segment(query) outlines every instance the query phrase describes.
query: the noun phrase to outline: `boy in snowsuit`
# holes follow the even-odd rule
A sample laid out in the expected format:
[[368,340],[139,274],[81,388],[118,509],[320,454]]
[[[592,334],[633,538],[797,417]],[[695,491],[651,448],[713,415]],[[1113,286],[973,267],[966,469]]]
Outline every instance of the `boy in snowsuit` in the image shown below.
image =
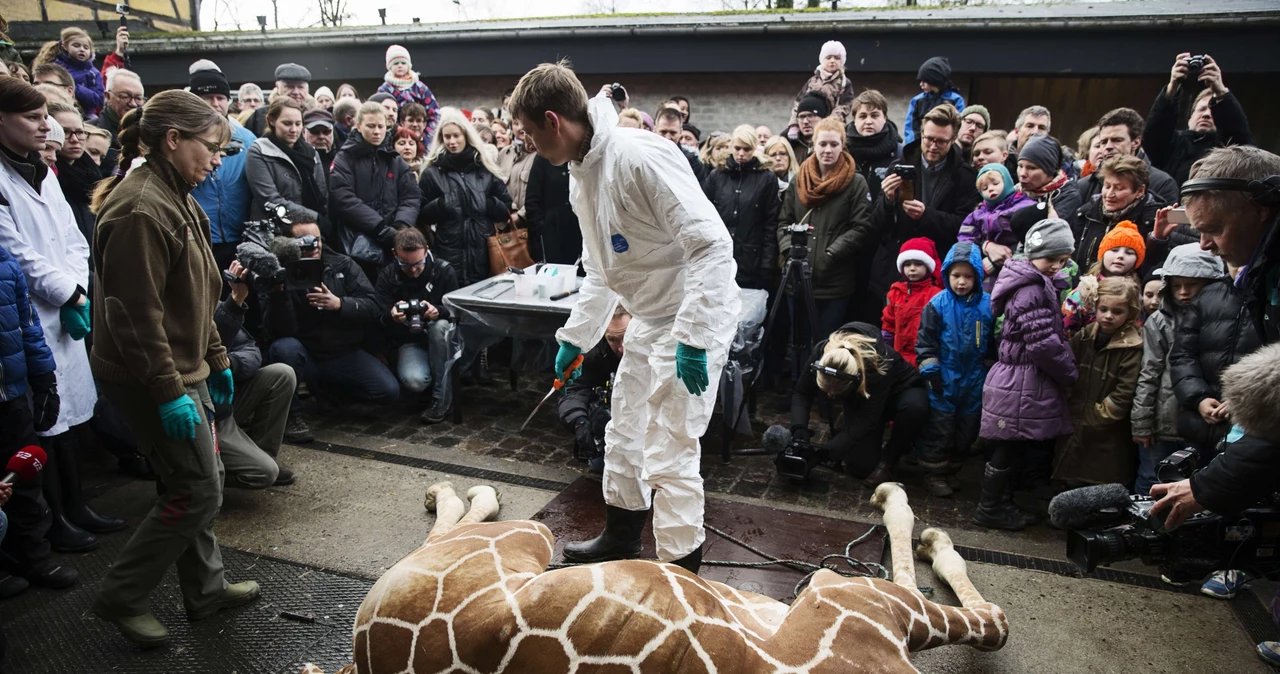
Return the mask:
[[904,127],[904,144],[909,145],[917,140],[920,134],[923,117],[934,108],[945,103],[951,103],[959,113],[964,111],[965,105],[964,99],[951,82],[951,68],[947,57],[932,57],[924,62],[918,72],[917,79],[922,92],[911,99],[906,113]]

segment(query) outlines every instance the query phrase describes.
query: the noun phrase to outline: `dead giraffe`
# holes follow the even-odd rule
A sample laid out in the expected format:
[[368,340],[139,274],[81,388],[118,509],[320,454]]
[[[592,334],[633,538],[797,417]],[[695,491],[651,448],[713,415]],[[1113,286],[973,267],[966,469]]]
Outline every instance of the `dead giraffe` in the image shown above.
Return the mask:
[[[1008,624],[1002,609],[982,598],[967,577],[966,565],[942,530],[925,529],[915,554],[932,562],[935,573],[957,593],[963,608],[933,603],[917,590],[910,546],[914,518],[901,487],[887,483],[877,488],[871,502],[883,510],[893,562],[893,582],[872,578],[846,578],[827,570],[819,571],[791,605],[700,578],[674,565],[636,559],[545,571],[553,550],[553,536],[543,524],[530,521],[487,522],[499,509],[496,492],[486,485],[469,489],[470,511],[446,481],[428,488],[425,505],[437,511],[437,520],[423,546],[401,559],[375,584],[360,607],[354,627],[354,661],[337,674],[422,674],[440,672],[547,674],[613,672],[730,672],[734,674],[856,672],[915,672],[910,653],[949,644],[967,644],[981,650],[999,650],[1007,640]],[[310,664],[301,674],[324,674]]]

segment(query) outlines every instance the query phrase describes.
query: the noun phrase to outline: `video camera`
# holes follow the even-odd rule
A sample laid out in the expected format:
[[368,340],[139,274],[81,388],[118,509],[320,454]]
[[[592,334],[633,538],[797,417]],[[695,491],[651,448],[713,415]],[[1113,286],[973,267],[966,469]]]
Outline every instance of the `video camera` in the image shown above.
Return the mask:
[[[1061,493],[1049,507],[1053,521],[1068,530],[1067,556],[1083,573],[1093,572],[1098,566],[1138,558],[1145,564],[1157,566],[1162,574],[1174,582],[1197,581],[1216,570],[1241,569],[1255,575],[1280,579],[1280,510],[1274,502],[1259,504],[1230,517],[1206,511],[1191,516],[1172,532],[1164,528],[1164,516],[1152,516],[1151,510],[1157,500],[1146,496],[1128,495],[1120,485],[1098,485]],[[1193,474],[1198,457],[1197,449],[1188,448],[1177,452],[1157,465],[1157,475],[1162,482],[1180,481]]]
[[248,272],[243,279],[238,279],[225,269],[222,273],[226,283],[248,283],[257,291],[267,290],[282,285],[291,290],[309,290],[323,283],[323,264],[320,259],[307,257],[319,246],[319,238],[311,234],[295,238],[290,236],[291,223],[286,206],[267,203],[264,207],[270,215],[266,219],[246,222],[243,231],[243,241],[237,246],[236,259]]
[[415,300],[400,301],[396,303],[395,309],[406,316],[406,325],[411,335],[421,335],[424,331],[424,320],[425,314],[430,310],[430,305],[426,300],[413,299]]

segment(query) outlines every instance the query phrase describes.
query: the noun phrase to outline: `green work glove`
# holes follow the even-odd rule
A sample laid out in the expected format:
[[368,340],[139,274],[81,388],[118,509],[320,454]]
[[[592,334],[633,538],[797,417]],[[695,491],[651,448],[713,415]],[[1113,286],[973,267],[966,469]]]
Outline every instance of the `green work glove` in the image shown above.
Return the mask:
[[229,405],[233,402],[234,384],[232,373],[230,369],[225,369],[222,371],[211,375],[207,381],[207,386],[211,397],[214,403],[218,405]]
[[64,306],[60,308],[60,319],[64,331],[75,340],[81,340],[90,333],[90,301],[86,296],[84,305],[72,306]]
[[[569,343],[561,341],[559,344],[559,350],[555,359],[555,375],[557,379],[562,378],[573,362],[581,353],[581,349]],[[580,368],[573,371],[570,375],[568,381],[574,381],[580,374]]]
[[195,402],[185,394],[176,399],[159,405],[159,410],[163,429],[168,436],[175,440],[194,440],[196,436],[195,428],[201,422]]
[[707,390],[709,381],[707,360],[705,349],[692,347],[680,342],[676,351],[676,375],[678,380],[684,382],[689,392],[694,395],[699,396]]

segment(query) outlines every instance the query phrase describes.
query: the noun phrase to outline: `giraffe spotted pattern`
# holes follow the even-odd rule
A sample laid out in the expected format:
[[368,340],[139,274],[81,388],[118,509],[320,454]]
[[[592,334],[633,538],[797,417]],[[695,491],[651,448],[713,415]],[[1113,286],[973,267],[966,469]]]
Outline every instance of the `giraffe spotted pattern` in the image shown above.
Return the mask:
[[[338,674],[516,673],[633,674],[681,672],[713,674],[876,672],[915,672],[910,653],[947,644],[966,644],[982,650],[998,650],[1007,640],[1007,621],[1001,608],[983,600],[968,579],[965,564],[942,531],[926,529],[916,554],[933,561],[935,572],[956,591],[963,608],[932,603],[916,589],[910,547],[913,516],[898,485],[881,485],[872,501],[884,509],[894,561],[894,582],[871,578],[845,578],[826,570],[818,572],[791,605],[701,578],[673,565],[636,559],[545,571],[553,552],[553,535],[543,524],[530,521],[488,522],[498,511],[497,494],[488,486],[469,490],[470,512],[446,482],[429,489],[427,504],[437,510],[437,522],[425,544],[395,564],[372,588],[357,614],[354,631],[354,662]],[[302,674],[323,674],[311,664]]]

